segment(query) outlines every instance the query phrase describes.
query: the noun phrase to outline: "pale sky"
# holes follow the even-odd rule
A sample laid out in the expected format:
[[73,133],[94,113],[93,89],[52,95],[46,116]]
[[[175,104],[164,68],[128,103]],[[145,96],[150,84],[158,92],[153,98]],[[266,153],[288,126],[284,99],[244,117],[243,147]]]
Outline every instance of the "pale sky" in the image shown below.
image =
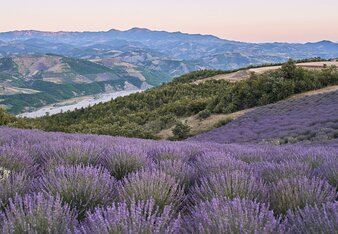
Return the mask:
[[124,0],[120,1],[110,0],[1,0],[0,11],[0,31],[8,31],[30,29],[52,31],[105,31],[113,28],[123,30],[135,27],[141,27],[155,30],[178,31],[190,33],[212,34],[225,39],[254,42],[270,42],[275,41],[298,42],[326,40],[338,41],[338,0],[165,0]]

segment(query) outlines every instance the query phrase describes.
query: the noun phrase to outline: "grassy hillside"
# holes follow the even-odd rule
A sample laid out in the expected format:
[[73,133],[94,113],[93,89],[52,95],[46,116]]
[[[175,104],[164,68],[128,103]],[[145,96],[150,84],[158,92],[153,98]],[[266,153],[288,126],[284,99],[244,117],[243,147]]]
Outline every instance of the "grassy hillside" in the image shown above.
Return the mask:
[[[297,67],[290,61],[280,69],[259,75],[254,75],[249,79],[233,83],[222,80],[212,80],[197,84],[190,82],[197,79],[201,79],[219,74],[225,71],[206,71],[194,72],[177,79],[170,83],[149,90],[145,92],[119,98],[108,103],[96,105],[86,109],[82,109],[72,112],[60,114],[35,120],[32,123],[35,127],[50,131],[76,132],[91,133],[147,138],[157,138],[156,134],[162,130],[176,125],[181,118],[187,117],[198,114],[203,119],[214,113],[221,114],[226,114],[272,103],[282,100],[294,94],[338,84],[338,74],[337,69],[332,67],[319,70],[306,70]],[[180,129],[179,125],[177,131],[186,131],[177,138],[189,137],[188,129]]]

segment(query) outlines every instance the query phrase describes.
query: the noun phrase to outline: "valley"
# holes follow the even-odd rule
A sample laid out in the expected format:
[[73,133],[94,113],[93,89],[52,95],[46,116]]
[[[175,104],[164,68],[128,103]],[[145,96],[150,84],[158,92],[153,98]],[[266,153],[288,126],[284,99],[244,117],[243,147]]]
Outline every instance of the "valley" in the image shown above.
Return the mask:
[[52,105],[43,107],[35,111],[19,114],[18,117],[34,118],[53,115],[69,111],[73,111],[79,109],[88,107],[96,104],[108,102],[116,98],[126,96],[135,93],[145,91],[140,89],[140,90],[136,89],[138,90],[118,91],[111,93],[103,93],[93,96],[84,96],[77,98],[72,98],[62,102],[56,103]]

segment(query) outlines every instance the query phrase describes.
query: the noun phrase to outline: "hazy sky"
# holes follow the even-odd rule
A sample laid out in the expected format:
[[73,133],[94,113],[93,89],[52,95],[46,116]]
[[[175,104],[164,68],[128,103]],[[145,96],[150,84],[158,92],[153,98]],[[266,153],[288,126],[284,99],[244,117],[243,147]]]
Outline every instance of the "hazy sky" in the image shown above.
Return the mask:
[[142,27],[156,30],[179,31],[191,33],[213,34],[226,39],[261,42],[266,41],[286,41],[293,42],[316,41],[324,39],[338,41],[338,0],[165,0],[124,0],[120,1],[108,0],[1,0],[0,13],[0,31],[7,31],[27,29],[58,31],[89,31],[108,30],[112,28],[124,30],[134,27]]

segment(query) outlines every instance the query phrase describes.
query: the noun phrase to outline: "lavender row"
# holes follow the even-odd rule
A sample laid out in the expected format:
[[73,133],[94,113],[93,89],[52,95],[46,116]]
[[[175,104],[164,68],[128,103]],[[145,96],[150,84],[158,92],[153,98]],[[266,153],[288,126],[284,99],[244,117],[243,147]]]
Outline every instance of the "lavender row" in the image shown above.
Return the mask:
[[145,140],[89,135],[54,133],[6,128],[0,128],[0,224],[3,233],[196,233],[316,233],[335,233],[338,227],[337,192],[338,150],[335,145],[316,146],[302,145],[277,146],[263,145],[226,145],[196,142],[158,142]]

